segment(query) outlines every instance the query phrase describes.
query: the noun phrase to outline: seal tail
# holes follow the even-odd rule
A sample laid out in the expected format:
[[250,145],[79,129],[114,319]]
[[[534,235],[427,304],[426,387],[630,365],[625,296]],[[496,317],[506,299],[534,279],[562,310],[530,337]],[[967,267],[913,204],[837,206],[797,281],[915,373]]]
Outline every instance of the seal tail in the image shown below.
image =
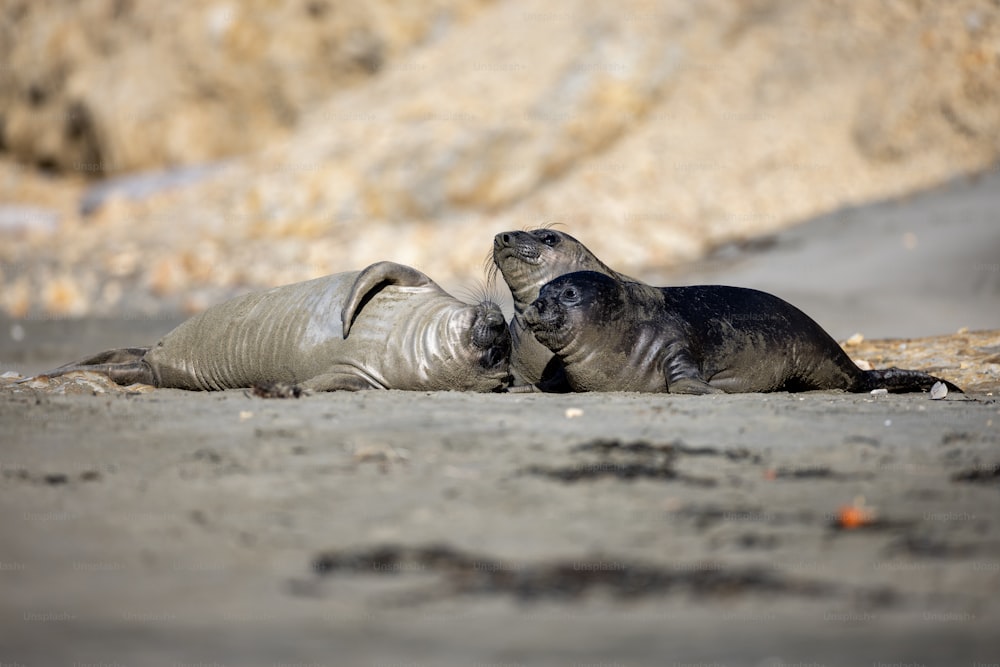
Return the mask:
[[964,393],[962,389],[948,381],[920,371],[910,370],[891,367],[892,368],[864,371],[857,391],[869,391],[877,389],[885,389],[892,393],[920,392],[929,391],[936,382],[942,382],[950,392],[959,393]]
[[143,359],[150,348],[120,348],[106,351],[79,361],[66,364],[55,369],[27,378],[18,381],[19,384],[40,377],[58,377],[74,371],[87,371],[100,373],[105,375],[118,384],[127,385],[139,383],[157,386],[156,379],[151,368]]

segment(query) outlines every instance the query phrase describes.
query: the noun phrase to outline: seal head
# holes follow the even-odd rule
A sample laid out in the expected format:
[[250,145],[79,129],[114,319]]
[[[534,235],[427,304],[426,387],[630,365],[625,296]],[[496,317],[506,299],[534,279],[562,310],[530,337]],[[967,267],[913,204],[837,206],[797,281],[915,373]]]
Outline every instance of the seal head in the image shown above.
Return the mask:
[[562,275],[577,271],[595,271],[609,275],[619,275],[598,259],[586,246],[570,235],[553,229],[546,228],[528,231],[508,231],[497,234],[494,239],[493,250],[493,261],[513,294],[516,312],[522,312],[537,297],[542,286]]
[[633,280],[612,270],[599,259],[582,243],[568,234],[549,228],[527,231],[508,231],[497,234],[494,239],[492,257],[494,270],[499,270],[513,297],[514,315],[510,323],[513,346],[511,369],[517,384],[532,386],[544,391],[569,392],[560,362],[554,358],[551,352],[535,338],[524,319],[524,312],[536,298],[544,285],[562,275],[577,271],[594,271],[629,281]]
[[612,278],[599,272],[585,271],[558,278],[543,287],[538,297],[524,312],[525,319],[538,341],[557,354],[565,352],[584,330],[594,331],[605,328],[612,328],[622,315],[624,304],[621,286]]
[[485,301],[475,307],[473,321],[469,329],[472,347],[479,352],[478,362],[479,366],[485,369],[502,368],[505,373],[511,351],[511,342],[509,330],[500,307],[496,303]]
[[[510,333],[501,308],[494,302],[484,301],[471,307],[462,315],[457,334],[449,347],[456,360],[460,360],[459,375],[462,384],[455,388],[477,391],[500,391],[510,383],[509,362],[512,347]],[[462,369],[461,364],[469,369]]]

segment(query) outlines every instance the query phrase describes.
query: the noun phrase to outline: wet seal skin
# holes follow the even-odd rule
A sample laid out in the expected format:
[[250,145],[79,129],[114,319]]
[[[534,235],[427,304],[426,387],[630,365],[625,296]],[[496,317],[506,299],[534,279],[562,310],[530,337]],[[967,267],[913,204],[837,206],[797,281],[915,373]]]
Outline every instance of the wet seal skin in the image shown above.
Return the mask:
[[462,303],[417,269],[390,262],[378,262],[361,271],[345,272],[242,296],[212,307],[181,324],[150,348],[125,348],[107,351],[43,374],[52,377],[75,371],[97,371],[124,385],[136,383],[192,390],[218,390],[288,383],[309,391],[381,389],[499,391],[508,383],[511,342],[501,308],[489,300],[473,305]]
[[571,272],[587,270],[630,281],[635,280],[616,272],[599,260],[586,246],[570,235],[553,229],[546,228],[528,231],[508,231],[495,235],[492,253],[493,270],[499,270],[511,292],[514,304],[514,315],[510,322],[513,350],[511,358],[511,369],[515,384],[521,386],[533,386],[539,390],[551,392],[568,392],[570,388],[565,379],[561,363],[549,349],[536,340],[524,319],[524,312],[538,296],[542,286],[560,276]]
[[790,304],[771,294],[751,289],[721,286],[655,287],[588,270],[564,275],[542,287],[539,297],[522,314],[536,339],[553,352],[562,362],[568,384],[575,391],[613,391],[664,392],[693,394],[822,390],[912,392],[929,390],[936,382],[943,382],[951,391],[962,393],[956,385],[919,371],[892,368],[868,371],[860,369],[816,322]]

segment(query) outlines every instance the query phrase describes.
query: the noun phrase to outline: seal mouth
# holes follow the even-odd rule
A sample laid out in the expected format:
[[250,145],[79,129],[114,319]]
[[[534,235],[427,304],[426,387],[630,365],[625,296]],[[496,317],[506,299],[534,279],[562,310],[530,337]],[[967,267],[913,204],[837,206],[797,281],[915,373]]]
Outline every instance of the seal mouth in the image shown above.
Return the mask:
[[479,357],[480,366],[486,369],[495,369],[506,374],[512,349],[512,344],[509,328],[501,310],[497,304],[490,302],[484,302],[477,309],[471,332],[472,345],[482,352]]

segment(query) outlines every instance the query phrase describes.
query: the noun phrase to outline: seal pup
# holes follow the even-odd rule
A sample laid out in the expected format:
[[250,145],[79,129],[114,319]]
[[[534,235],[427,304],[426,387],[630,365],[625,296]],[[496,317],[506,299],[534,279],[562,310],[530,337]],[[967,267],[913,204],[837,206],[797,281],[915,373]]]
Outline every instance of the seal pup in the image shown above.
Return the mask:
[[538,390],[550,392],[564,392],[572,390],[566,381],[561,362],[550,350],[535,338],[524,319],[524,312],[537,297],[545,284],[564,274],[585,270],[594,271],[623,280],[635,281],[613,270],[596,257],[584,244],[568,234],[548,228],[527,231],[509,231],[496,234],[493,245],[491,275],[498,269],[513,296],[514,314],[510,322],[512,344],[511,369],[515,384],[532,386]]
[[97,371],[124,385],[135,383],[193,390],[218,390],[249,387],[263,383],[295,383],[309,391],[381,389],[499,391],[509,379],[510,335],[500,307],[489,300],[472,306],[455,299],[421,271],[391,262],[378,262],[360,271],[340,273],[241,296],[212,307],[182,323],[152,347],[114,349],[42,374],[52,377],[75,371]]
[[956,385],[919,371],[892,368],[866,371],[859,368],[828,333],[800,310],[776,296],[753,289],[722,286],[658,287],[617,279],[599,272],[583,271],[563,275],[542,287],[539,297],[524,311],[524,318],[537,339],[563,361],[567,381],[574,391],[619,391],[683,393],[690,394],[825,390],[837,389],[856,393],[882,388],[892,392],[928,391],[936,382],[942,382],[952,391],[962,393]]

